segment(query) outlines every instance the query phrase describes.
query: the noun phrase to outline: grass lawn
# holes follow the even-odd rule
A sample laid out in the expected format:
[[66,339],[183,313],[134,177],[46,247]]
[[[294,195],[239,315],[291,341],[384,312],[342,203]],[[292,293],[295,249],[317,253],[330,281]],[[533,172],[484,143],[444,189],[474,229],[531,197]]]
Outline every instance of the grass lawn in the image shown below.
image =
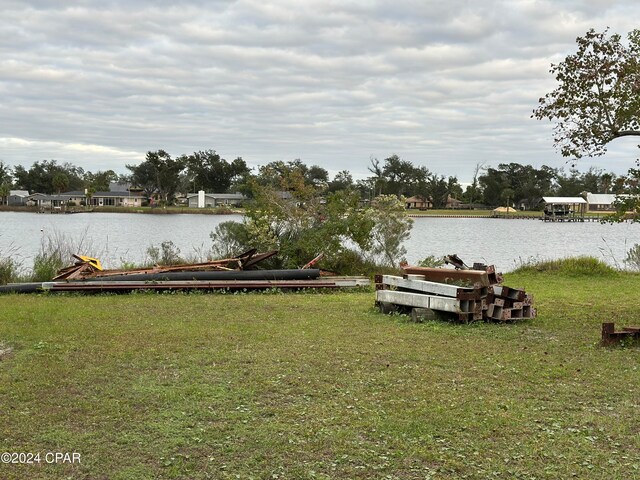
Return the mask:
[[396,479],[575,478],[640,479],[640,346],[602,348],[598,345],[601,321],[616,321],[619,326],[640,325],[640,275],[571,276],[560,273],[527,272],[507,275],[506,285],[523,287],[535,295],[540,318],[516,325],[476,324],[467,326],[436,322],[413,324],[404,316],[382,316],[373,307],[373,292],[319,294],[173,295],[141,294],[114,296],[0,295],[0,412],[0,452],[79,452],[81,464],[0,465],[0,478],[172,479],[231,478],[282,479],[321,478]]
[[[492,210],[444,209],[423,210],[409,209],[407,213],[414,216],[453,216],[476,217],[474,216],[488,217],[492,217]],[[530,211],[526,210],[522,211],[511,212],[509,215],[515,217],[526,217],[541,218],[544,212],[540,211]],[[585,218],[601,218],[609,215],[613,212],[599,212],[591,211],[586,213]],[[500,218],[504,218],[508,214],[502,213]]]
[[[424,210],[410,209],[406,212],[411,215],[426,216],[467,216],[465,217],[473,216],[490,217],[492,214],[492,210],[488,209],[487,210],[453,209],[434,209]],[[510,214],[513,216],[523,217],[521,216],[541,217],[543,212],[537,211],[517,211]]]

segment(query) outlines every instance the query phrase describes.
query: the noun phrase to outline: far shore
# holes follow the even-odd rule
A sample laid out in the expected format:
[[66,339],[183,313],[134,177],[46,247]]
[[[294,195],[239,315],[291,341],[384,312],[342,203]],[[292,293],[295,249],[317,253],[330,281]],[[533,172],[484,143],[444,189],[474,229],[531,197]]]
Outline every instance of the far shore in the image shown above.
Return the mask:
[[[0,205],[0,213],[5,211],[50,214],[106,213],[120,213],[153,214],[160,215],[169,214],[218,215],[244,215],[244,208],[211,207],[203,208],[195,208],[174,206],[170,207],[124,207],[108,206],[87,208],[83,207],[71,207],[64,209],[44,209],[37,207]],[[491,210],[445,209],[422,210],[410,209],[406,213],[413,218],[427,217],[448,218],[487,218],[510,219],[542,219],[543,211],[519,211],[507,213],[496,213]],[[586,220],[598,220],[613,212],[590,212],[585,215]]]
[[243,214],[245,210],[238,208],[228,208],[224,207],[210,208],[168,207],[118,207],[114,206],[92,207],[69,207],[65,209],[43,209],[39,207],[21,206],[8,206],[4,205],[0,207],[0,212],[6,211],[49,214],[68,214],[91,213],[125,213],[148,214],[181,214],[222,215]]

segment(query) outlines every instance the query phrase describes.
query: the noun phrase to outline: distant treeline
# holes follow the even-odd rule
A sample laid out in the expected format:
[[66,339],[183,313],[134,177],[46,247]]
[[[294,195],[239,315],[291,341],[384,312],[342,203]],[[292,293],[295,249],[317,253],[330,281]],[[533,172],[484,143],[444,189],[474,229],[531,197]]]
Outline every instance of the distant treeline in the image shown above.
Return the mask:
[[137,165],[126,165],[127,174],[119,175],[112,170],[91,172],[67,162],[59,163],[55,160],[36,161],[29,169],[19,165],[12,168],[0,160],[0,196],[4,200],[12,189],[49,194],[71,191],[107,191],[111,182],[127,183],[143,190],[146,196],[170,204],[174,202],[177,195],[202,190],[214,193],[241,192],[251,197],[253,185],[269,185],[286,191],[295,180],[328,192],[351,190],[359,192],[361,197],[370,199],[381,194],[417,196],[430,200],[434,209],[444,207],[449,197],[455,198],[467,204],[492,206],[503,205],[508,202],[528,209],[537,207],[542,196],[577,196],[583,192],[600,193],[631,193],[637,191],[640,170],[631,169],[628,175],[619,175],[594,168],[582,173],[572,167],[567,171],[546,166],[538,168],[517,163],[500,164],[495,168],[478,163],[472,173],[473,182],[464,189],[455,176],[437,175],[424,166],[418,166],[395,155],[382,160],[372,159],[368,165],[369,177],[355,181],[348,170],[340,171],[331,179],[327,170],[317,165],[307,165],[300,160],[271,162],[252,170],[241,157],[228,161],[211,149],[173,158],[164,150],[148,151],[143,162]]

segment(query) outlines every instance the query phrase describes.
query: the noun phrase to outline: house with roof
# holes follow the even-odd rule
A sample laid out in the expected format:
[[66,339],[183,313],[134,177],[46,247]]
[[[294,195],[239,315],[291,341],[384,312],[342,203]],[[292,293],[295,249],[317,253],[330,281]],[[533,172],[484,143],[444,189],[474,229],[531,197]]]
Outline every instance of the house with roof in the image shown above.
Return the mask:
[[193,208],[218,207],[219,206],[239,206],[246,198],[244,195],[238,192],[234,193],[206,193],[202,190],[197,193],[191,193],[187,194],[188,207]]
[[82,205],[95,206],[110,206],[133,207],[140,207],[147,198],[139,193],[131,192],[127,191],[123,192],[95,192],[90,195],[85,191],[71,191],[58,194],[54,194],[50,195],[38,193],[33,194],[28,197],[29,204],[44,208],[59,208],[72,203],[78,206]]
[[586,200],[588,204],[588,211],[614,211],[615,209],[614,202],[618,199],[628,198],[628,195],[606,194],[598,194],[586,193]]
[[10,190],[6,200],[8,206],[19,206],[27,204],[27,200],[29,196],[29,192],[26,190]]
[[[405,207],[408,209],[414,209],[423,210],[433,208],[433,204],[431,198],[425,198],[419,195],[415,195],[405,199]],[[448,194],[446,203],[444,208],[449,209],[456,209],[461,208],[462,202]]]
[[430,200],[418,195],[415,195],[405,199],[405,207],[408,209],[415,209],[422,210],[432,208],[432,203]]
[[42,208],[59,208],[64,205],[68,203],[69,199],[66,195],[60,194],[59,195],[53,194],[52,195],[40,193],[35,193],[28,196],[26,202],[27,205],[36,206]]

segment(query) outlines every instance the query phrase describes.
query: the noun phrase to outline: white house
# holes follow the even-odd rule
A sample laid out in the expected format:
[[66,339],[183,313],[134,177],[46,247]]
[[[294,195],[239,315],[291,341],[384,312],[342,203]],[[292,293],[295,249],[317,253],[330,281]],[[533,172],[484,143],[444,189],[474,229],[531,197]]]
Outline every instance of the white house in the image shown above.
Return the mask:
[[237,192],[232,194],[222,193],[204,193],[204,191],[200,191],[199,193],[187,193],[188,207],[193,208],[215,207],[222,206],[238,206],[247,198],[242,194]]

